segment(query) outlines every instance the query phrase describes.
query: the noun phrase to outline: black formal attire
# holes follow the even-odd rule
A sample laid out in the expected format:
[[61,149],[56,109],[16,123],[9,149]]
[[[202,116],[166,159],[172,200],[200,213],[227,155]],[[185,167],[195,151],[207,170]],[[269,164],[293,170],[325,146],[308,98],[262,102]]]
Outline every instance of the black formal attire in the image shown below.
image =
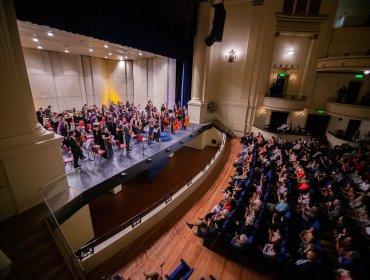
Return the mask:
[[74,161],[74,167],[76,168],[81,167],[78,165],[78,161],[79,157],[83,157],[82,152],[80,145],[77,140],[74,136],[70,136],[72,137],[69,137],[69,144],[71,151],[73,155]]
[[38,122],[42,125],[43,125],[43,113],[41,111],[37,111],[36,113]]
[[126,150],[128,151],[132,150],[130,148],[131,134],[127,125],[124,125],[123,128],[125,139],[125,144],[127,145]]

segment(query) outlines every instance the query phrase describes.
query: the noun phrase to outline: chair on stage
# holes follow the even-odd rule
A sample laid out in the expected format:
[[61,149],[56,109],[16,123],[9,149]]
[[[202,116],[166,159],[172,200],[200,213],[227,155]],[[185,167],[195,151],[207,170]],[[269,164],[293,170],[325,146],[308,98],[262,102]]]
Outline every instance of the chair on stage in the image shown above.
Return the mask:
[[[99,145],[93,145],[91,148],[91,149],[93,153],[94,154],[100,155],[100,164],[101,162],[101,155],[105,154],[106,152],[105,150],[101,150]],[[94,162],[95,160],[95,155],[94,156]]]
[[120,140],[114,140],[115,145],[119,148],[117,149],[121,149],[121,156],[123,152],[123,150],[128,146],[126,144],[122,144],[118,141]]
[[87,124],[86,127],[86,129],[88,133],[92,133],[92,129],[90,124]]
[[72,165],[73,169],[74,167],[74,158],[72,157],[67,157],[69,158],[65,158],[64,161],[64,163],[65,167],[68,163]]
[[83,120],[80,120],[78,124],[79,128],[80,126],[80,131],[83,132],[85,132],[85,125]]

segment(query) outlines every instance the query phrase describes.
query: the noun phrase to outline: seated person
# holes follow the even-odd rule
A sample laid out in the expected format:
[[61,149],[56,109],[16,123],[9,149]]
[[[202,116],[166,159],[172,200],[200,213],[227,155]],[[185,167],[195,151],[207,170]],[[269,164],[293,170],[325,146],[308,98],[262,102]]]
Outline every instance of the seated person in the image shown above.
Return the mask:
[[231,245],[235,247],[240,248],[244,247],[247,243],[248,242],[248,238],[245,234],[241,234],[235,233],[235,235],[231,241]]
[[262,251],[263,255],[267,256],[268,257],[274,257],[276,254],[279,246],[282,239],[282,237],[280,233],[280,230],[272,231],[272,229],[269,229],[269,239],[268,243],[266,243]]

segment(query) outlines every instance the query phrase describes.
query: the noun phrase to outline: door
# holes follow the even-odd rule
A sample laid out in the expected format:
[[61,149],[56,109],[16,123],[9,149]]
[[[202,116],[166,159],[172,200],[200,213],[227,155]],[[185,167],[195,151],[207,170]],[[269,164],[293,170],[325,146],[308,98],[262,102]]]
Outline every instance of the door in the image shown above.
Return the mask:
[[286,86],[287,86],[287,82],[289,79],[289,75],[285,75],[287,76],[279,77],[277,78],[276,85],[275,93],[276,97],[280,97],[284,95]]
[[359,129],[361,122],[360,120],[356,120],[350,119],[347,127],[345,135],[345,139],[353,141],[352,140],[352,136],[355,131]]
[[355,104],[361,87],[362,82],[360,81],[351,81],[349,84],[346,96],[345,97],[345,103],[350,104]]
[[287,122],[288,114],[288,112],[274,112],[274,110],[271,114],[271,118],[270,120],[269,127],[271,130],[272,131],[277,131],[275,130],[283,124]]
[[312,135],[318,136],[322,136],[325,135],[330,118],[330,116],[325,116],[319,115],[309,114],[307,120],[305,130],[311,134]]

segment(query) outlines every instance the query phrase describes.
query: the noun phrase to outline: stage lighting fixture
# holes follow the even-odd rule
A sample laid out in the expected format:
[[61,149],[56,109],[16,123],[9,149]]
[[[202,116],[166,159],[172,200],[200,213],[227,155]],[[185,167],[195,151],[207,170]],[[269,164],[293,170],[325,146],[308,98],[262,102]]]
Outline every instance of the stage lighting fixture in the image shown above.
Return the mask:
[[152,162],[152,160],[153,159],[149,158],[146,160],[148,163]]
[[166,148],[166,151],[169,152],[170,150],[170,148]]
[[121,178],[122,177],[124,177],[128,174],[124,172],[120,173]]

